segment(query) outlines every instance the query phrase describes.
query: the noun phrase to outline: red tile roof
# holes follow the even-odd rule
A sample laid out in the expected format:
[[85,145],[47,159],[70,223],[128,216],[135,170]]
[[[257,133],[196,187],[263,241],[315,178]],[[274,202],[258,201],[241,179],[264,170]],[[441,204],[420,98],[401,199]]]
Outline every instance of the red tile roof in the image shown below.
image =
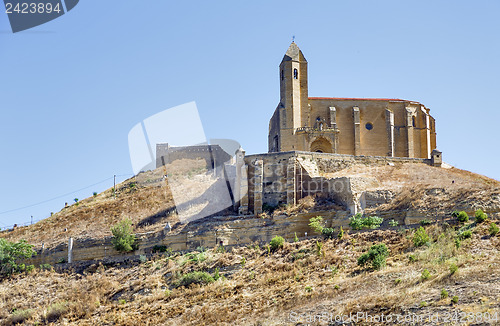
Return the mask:
[[[398,99],[378,98],[349,98],[331,97],[310,97],[307,99],[314,100],[349,100],[368,101],[383,101],[402,102],[411,102],[406,100]],[[413,102],[415,101],[410,101]]]

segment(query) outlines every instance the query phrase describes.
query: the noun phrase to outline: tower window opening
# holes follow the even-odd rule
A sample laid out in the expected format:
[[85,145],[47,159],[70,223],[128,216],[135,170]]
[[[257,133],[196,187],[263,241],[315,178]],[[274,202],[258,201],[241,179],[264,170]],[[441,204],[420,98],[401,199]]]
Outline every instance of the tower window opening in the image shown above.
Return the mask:
[[294,72],[294,79],[298,79],[298,71],[295,67]]
[[284,80],[284,70],[281,70],[281,80]]

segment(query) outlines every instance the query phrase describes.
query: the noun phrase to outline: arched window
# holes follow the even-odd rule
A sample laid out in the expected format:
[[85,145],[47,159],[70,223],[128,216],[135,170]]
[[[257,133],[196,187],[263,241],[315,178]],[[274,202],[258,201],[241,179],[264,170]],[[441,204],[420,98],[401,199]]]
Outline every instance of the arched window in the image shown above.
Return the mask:
[[284,80],[284,70],[281,70],[281,80]]
[[416,120],[414,115],[412,118],[412,123],[413,127],[416,127]]
[[298,79],[298,71],[295,67],[294,72],[294,79]]

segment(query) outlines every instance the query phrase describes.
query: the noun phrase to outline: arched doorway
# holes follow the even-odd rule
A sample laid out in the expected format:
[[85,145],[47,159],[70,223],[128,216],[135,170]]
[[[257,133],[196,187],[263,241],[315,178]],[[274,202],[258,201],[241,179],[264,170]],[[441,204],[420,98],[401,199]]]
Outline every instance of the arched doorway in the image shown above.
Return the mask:
[[323,137],[320,137],[311,143],[310,150],[311,152],[328,153],[332,153],[332,146],[331,144],[328,140]]

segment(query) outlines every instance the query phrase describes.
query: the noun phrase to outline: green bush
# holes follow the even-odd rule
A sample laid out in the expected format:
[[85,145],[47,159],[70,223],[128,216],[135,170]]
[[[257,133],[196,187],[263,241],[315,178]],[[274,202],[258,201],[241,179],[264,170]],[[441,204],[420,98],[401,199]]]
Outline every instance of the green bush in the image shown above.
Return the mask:
[[29,244],[24,240],[14,243],[0,237],[0,276],[8,276],[15,273],[21,272],[25,270],[25,264],[18,264],[18,260],[30,258],[37,253],[33,250],[33,246]]
[[450,274],[452,274],[452,275],[456,273],[458,271],[458,267],[457,265],[453,263],[453,264],[450,265]]
[[456,217],[459,222],[461,223],[465,223],[469,221],[469,217],[467,213],[464,211],[460,211],[457,215]]
[[413,238],[413,242],[416,247],[419,247],[427,244],[430,242],[430,238],[427,233],[425,229],[421,226],[415,231],[415,233]]
[[380,227],[380,226],[383,222],[383,218],[382,218],[375,216],[367,217],[363,217],[361,213],[359,213],[354,216],[350,218],[349,226],[354,230],[368,229],[369,228],[374,229]]
[[467,230],[465,231],[464,231],[460,233],[459,232],[458,238],[459,236],[460,240],[468,239],[472,237],[472,232],[471,230]]
[[431,275],[428,269],[424,269],[421,275],[421,279],[424,280],[425,280],[429,279]]
[[423,226],[431,225],[434,222],[428,219],[424,219],[420,221],[420,225]]
[[49,264],[42,264],[39,266],[40,270],[46,270],[50,271],[54,268]]
[[14,310],[8,320],[5,324],[8,325],[14,325],[23,323],[27,320],[31,318],[33,314],[33,310],[29,309],[24,309],[26,310]]
[[393,227],[395,227],[399,225],[399,222],[393,219],[390,221],[389,220],[389,225]]
[[488,219],[488,215],[485,213],[480,209],[477,209],[475,213],[475,218],[477,223],[482,223]]
[[215,281],[214,279],[209,273],[200,271],[196,271],[194,272],[188,273],[183,275],[180,279],[174,282],[173,281],[173,286],[177,288],[178,287],[185,286],[186,287],[192,284],[198,284],[205,285],[211,283]]
[[342,226],[341,225],[339,232],[337,236],[339,240],[342,240],[344,237],[344,231]]
[[365,266],[366,264],[371,263],[372,268],[376,270],[381,269],[386,263],[386,258],[388,257],[389,253],[387,246],[382,243],[375,245],[371,246],[371,247],[367,253],[365,253],[359,257],[357,262],[359,266]]
[[135,234],[134,236],[130,219],[124,219],[111,228],[112,234],[113,234],[112,243],[114,247],[117,251],[124,252],[129,252],[134,250]]
[[318,233],[322,233],[324,227],[323,226],[323,217],[321,216],[316,216],[318,217],[314,217],[309,220],[310,221],[309,225],[313,231]]
[[451,300],[451,301],[453,304],[457,304],[459,300],[458,296],[453,296]]
[[493,222],[490,224],[489,231],[490,235],[493,236],[494,236],[500,231],[498,226],[494,223]]
[[445,299],[448,298],[448,291],[444,289],[442,289],[441,292],[440,297],[441,295],[441,299]]
[[334,228],[323,228],[321,232],[325,240],[330,239],[334,239],[335,237],[334,231],[335,232]]
[[57,321],[61,317],[65,314],[66,314],[68,310],[68,306],[67,302],[61,302],[57,303],[51,304],[47,310],[45,317],[45,320],[50,323]]
[[275,251],[283,247],[284,243],[284,238],[280,236],[276,236],[270,241],[269,245],[271,250],[274,251]]
[[299,242],[299,239],[296,232],[295,231],[294,238],[294,242]]

